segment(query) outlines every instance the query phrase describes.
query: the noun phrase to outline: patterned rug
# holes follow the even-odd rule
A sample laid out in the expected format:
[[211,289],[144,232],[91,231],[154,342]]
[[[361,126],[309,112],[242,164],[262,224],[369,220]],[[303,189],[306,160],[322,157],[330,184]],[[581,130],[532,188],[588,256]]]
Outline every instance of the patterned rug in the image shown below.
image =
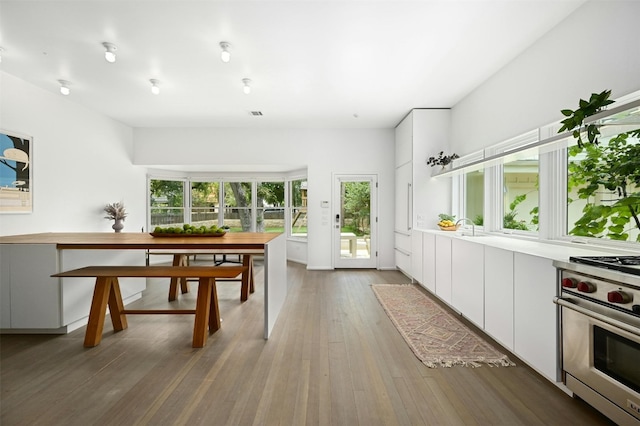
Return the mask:
[[423,292],[413,285],[399,284],[376,284],[371,286],[382,306],[391,320],[417,357],[427,366],[431,368],[459,365],[470,367],[478,367],[484,364],[491,366],[515,366],[507,357],[495,349],[452,315],[426,296]]

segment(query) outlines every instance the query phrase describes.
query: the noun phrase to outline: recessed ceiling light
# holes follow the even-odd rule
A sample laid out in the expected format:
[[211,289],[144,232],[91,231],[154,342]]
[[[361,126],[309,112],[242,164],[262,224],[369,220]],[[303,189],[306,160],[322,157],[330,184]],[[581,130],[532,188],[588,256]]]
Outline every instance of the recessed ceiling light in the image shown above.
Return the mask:
[[219,43],[221,50],[222,48],[221,56],[221,60],[227,64],[230,60],[231,55],[229,51],[230,45],[230,43],[224,41]]
[[58,82],[60,85],[60,93],[65,96],[70,94],[70,90],[69,87],[71,83],[69,81],[63,80],[58,80]]
[[159,82],[157,79],[150,79],[151,87],[151,91],[154,95],[158,95],[160,93]]
[[116,56],[115,52],[117,48],[114,44],[107,42],[103,42],[102,45],[104,46],[105,50],[105,59],[107,62],[114,63],[116,60]]
[[251,92],[251,87],[250,85],[252,81],[248,78],[244,78],[243,80],[242,78],[243,86],[243,92],[246,94],[250,94]]

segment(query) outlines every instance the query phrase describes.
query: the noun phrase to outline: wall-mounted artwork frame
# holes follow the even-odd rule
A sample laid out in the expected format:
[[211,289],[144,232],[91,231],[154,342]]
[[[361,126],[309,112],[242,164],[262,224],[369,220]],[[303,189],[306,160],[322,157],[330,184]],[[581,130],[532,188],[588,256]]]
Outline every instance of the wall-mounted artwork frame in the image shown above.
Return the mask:
[[33,213],[33,169],[32,165],[33,149],[33,138],[25,135],[0,129],[0,213]]

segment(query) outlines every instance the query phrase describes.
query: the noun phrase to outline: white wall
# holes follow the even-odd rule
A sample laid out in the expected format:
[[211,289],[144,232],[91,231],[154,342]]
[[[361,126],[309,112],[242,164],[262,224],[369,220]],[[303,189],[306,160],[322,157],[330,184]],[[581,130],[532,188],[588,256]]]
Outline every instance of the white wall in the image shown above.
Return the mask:
[[125,232],[140,232],[145,223],[146,207],[145,169],[132,166],[132,130],[128,127],[85,108],[73,102],[73,93],[67,98],[36,87],[4,72],[0,72],[0,129],[33,137],[32,165],[33,169],[33,214],[0,214],[0,235],[9,235],[44,232],[112,232],[111,222],[103,218],[103,206],[108,203],[123,201],[129,214],[125,222]]
[[156,168],[175,165],[219,167],[234,165],[250,170],[253,165],[259,171],[266,165],[279,165],[284,170],[307,167],[308,173],[308,198],[309,216],[307,265],[309,269],[332,269],[332,221],[322,221],[321,201],[329,201],[333,209],[332,187],[334,174],[377,174],[379,182],[378,198],[379,268],[392,268],[394,264],[393,254],[394,190],[394,129],[250,129],[228,128],[134,128],[134,164]]
[[455,106],[452,111],[452,151],[461,155],[468,154],[526,132],[562,119],[560,110],[565,108],[576,109],[580,98],[588,98],[591,93],[612,89],[612,98],[620,97],[640,89],[640,1],[598,1],[587,2],[513,61],[502,69]]

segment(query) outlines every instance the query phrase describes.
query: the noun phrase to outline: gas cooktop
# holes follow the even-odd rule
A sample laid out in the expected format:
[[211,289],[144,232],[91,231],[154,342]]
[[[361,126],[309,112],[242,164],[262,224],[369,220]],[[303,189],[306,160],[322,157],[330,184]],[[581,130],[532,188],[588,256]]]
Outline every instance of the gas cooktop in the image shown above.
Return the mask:
[[570,262],[579,263],[626,273],[640,276],[640,256],[580,256],[578,257],[570,257]]

